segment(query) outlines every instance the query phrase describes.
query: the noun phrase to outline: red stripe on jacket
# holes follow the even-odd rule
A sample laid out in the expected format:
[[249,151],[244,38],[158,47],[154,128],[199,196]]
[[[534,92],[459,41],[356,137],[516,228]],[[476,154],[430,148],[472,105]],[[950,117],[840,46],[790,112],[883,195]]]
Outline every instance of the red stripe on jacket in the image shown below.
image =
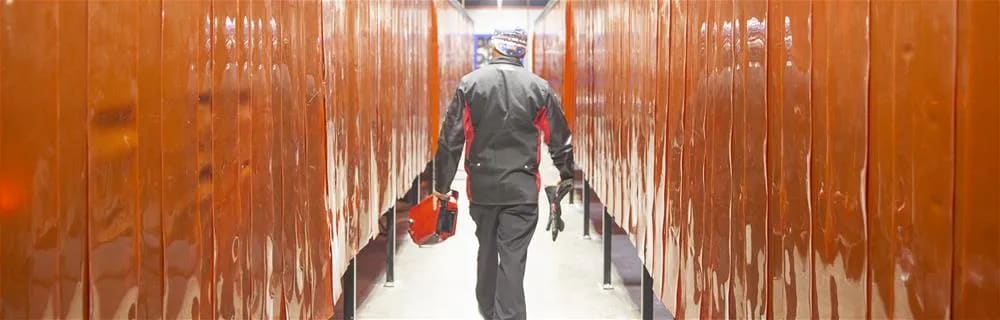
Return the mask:
[[469,200],[472,198],[471,193],[471,176],[468,164],[470,161],[469,156],[471,152],[471,147],[475,134],[471,117],[471,109],[467,101],[464,106],[465,108],[463,115],[463,126],[465,138],[465,152],[466,164],[465,166],[467,175],[466,188],[466,196]]
[[[549,123],[547,115],[547,107],[543,106],[540,110],[534,121],[535,126],[539,132],[539,141],[536,150],[536,159],[538,163],[536,165],[536,187],[541,189],[541,177],[539,172],[541,159],[541,145],[543,142],[547,144],[550,142],[550,132]],[[542,138],[542,134],[544,134],[544,140]]]

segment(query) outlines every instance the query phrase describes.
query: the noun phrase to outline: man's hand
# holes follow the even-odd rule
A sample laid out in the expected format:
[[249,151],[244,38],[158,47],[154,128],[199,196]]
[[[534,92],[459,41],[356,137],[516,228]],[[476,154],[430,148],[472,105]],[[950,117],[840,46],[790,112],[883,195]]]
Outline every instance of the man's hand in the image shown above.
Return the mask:
[[451,211],[448,205],[452,197],[457,198],[457,192],[452,191],[453,195],[451,196],[434,191],[432,193],[438,201],[438,222],[436,231],[438,235],[446,234],[454,234],[454,230],[456,223],[456,219],[457,211]]
[[436,197],[440,200],[444,200],[446,201],[450,199],[450,196],[446,194],[441,193],[434,191],[432,191],[432,195]]
[[[555,241],[558,235],[558,233],[564,230],[565,224],[561,217],[561,214],[557,213],[550,213],[548,224],[547,223],[546,232],[551,230],[552,234],[552,240]],[[553,204],[552,207],[557,207],[559,204]],[[553,211],[558,211],[557,209],[553,208]]]
[[557,200],[560,201],[568,194],[572,191],[574,182],[572,179],[566,179],[559,182],[557,186],[556,197]]
[[565,224],[561,217],[561,207],[560,205],[561,197],[558,196],[559,192],[557,191],[562,187],[550,186],[544,189],[544,190],[549,201],[550,209],[550,214],[546,229],[546,231],[551,231],[553,241],[555,241],[558,235],[558,233],[564,230]]

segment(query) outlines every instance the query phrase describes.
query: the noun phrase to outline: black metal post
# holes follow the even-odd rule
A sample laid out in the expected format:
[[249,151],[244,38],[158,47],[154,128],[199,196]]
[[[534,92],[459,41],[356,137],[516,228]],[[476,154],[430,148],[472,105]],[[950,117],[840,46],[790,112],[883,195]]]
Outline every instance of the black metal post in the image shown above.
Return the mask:
[[575,177],[573,180],[573,184],[569,193],[569,204],[573,204],[574,203],[575,193]]
[[356,296],[356,258],[352,258],[349,262],[343,279],[344,297],[343,301],[344,305],[343,310],[343,319],[348,320],[354,320],[356,315]]
[[386,279],[384,285],[386,287],[394,287],[394,260],[396,245],[396,206],[391,207],[387,216],[388,223],[387,227],[386,246]]
[[588,180],[584,179],[583,198],[583,224],[584,222],[583,231],[583,239],[590,239],[590,192],[589,184]]
[[613,221],[605,206],[604,211],[603,223],[602,221],[603,229],[602,237],[603,243],[604,262],[603,275],[603,288],[606,290],[614,289],[611,283],[611,262],[612,227]]
[[648,270],[644,264],[643,269],[643,273],[641,283],[641,309],[642,319],[647,320],[653,320],[653,290],[652,286],[653,280]]

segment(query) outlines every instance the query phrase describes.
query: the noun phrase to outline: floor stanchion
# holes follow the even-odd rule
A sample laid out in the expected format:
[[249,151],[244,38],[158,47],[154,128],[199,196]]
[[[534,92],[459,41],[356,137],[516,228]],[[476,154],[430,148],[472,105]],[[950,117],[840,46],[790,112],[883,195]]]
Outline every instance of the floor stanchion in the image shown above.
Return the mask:
[[611,283],[611,268],[612,262],[611,258],[612,224],[614,223],[605,206],[604,210],[602,239],[603,243],[603,257],[604,255],[603,264],[603,288],[606,290],[614,289]]

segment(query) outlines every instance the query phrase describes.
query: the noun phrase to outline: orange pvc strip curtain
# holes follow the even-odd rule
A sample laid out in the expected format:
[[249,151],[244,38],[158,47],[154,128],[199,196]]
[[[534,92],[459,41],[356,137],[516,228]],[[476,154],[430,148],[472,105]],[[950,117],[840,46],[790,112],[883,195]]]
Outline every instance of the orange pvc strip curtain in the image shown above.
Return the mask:
[[420,0],[365,1],[8,1],[0,5],[0,318],[329,318],[340,292],[339,279],[349,261],[378,231],[376,220],[428,161],[430,99],[428,46],[432,35],[432,4]]
[[572,38],[568,38],[565,30],[572,29],[572,17],[567,16],[569,12],[567,2],[557,1],[550,4],[539,17],[534,28],[531,52],[532,52],[532,66],[534,73],[547,80],[552,88],[555,88],[562,103],[567,120],[571,127],[575,119],[575,99],[574,90],[575,83],[565,79],[573,79],[574,68],[567,68],[566,65],[572,65],[572,61],[568,60],[573,55],[566,55],[567,51],[572,50]]
[[435,152],[437,148],[439,126],[445,117],[448,105],[462,77],[472,71],[473,67],[471,60],[474,49],[471,42],[473,31],[473,22],[464,9],[460,8],[456,1],[446,0],[434,0],[432,15],[435,23],[432,27],[436,36],[432,41],[430,54],[433,58],[430,67],[432,74],[430,78],[432,91],[432,103],[430,115],[431,122],[430,151]]
[[[577,159],[597,193],[636,244],[654,279],[654,289],[676,317],[732,318],[990,318],[1000,297],[1000,43],[1000,3],[993,1],[569,1],[572,26],[566,30],[572,49],[563,57],[543,53],[544,59],[562,59],[576,73],[575,82]],[[550,27],[542,20],[535,32]]]

